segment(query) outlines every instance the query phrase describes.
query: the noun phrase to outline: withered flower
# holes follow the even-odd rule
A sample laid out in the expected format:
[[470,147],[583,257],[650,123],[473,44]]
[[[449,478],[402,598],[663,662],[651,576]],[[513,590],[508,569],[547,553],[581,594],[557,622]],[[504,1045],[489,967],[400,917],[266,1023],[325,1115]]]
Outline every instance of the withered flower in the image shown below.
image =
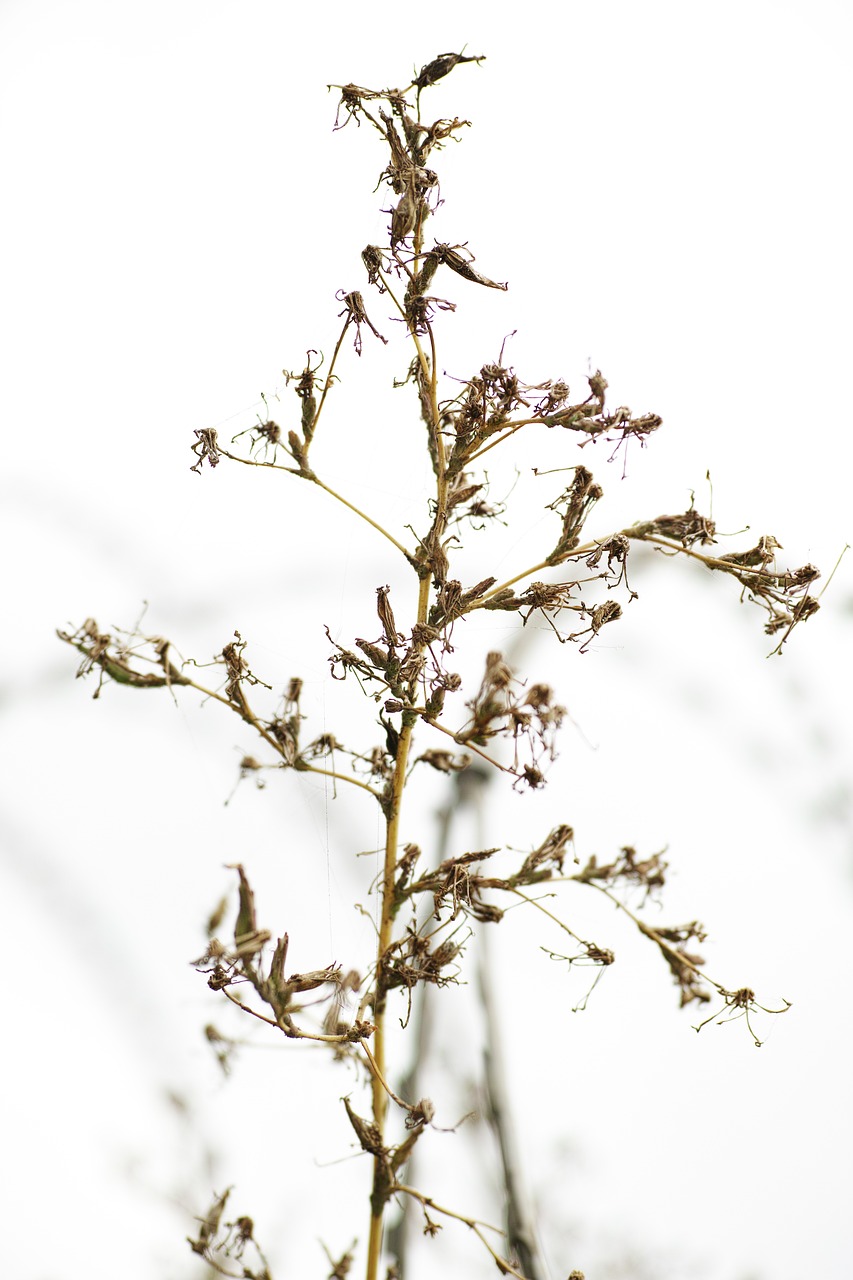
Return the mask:
[[377,338],[387,345],[387,340],[375,327],[367,315],[362,294],[358,290],[346,294],[340,289],[335,296],[346,304],[339,316],[347,316],[346,326],[354,325],[356,330],[354,345],[357,354],[361,356],[362,348],[361,325],[366,325]]
[[193,431],[197,442],[191,446],[192,450],[197,456],[197,460],[190,469],[200,475],[203,462],[207,459],[211,467],[216,467],[220,460],[220,452],[217,441],[217,431],[213,428],[205,428]]

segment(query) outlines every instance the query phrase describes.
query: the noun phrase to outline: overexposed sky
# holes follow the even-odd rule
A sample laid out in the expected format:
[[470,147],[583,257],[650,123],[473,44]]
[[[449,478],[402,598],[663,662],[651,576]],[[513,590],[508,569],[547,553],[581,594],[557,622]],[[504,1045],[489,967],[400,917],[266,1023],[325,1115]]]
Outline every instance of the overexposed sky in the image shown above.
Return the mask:
[[[316,732],[357,723],[328,674],[323,623],[346,645],[375,626],[375,585],[391,582],[402,627],[412,585],[375,538],[305,484],[236,467],[190,474],[192,430],[216,425],[224,439],[253,423],[267,393],[279,421],[293,423],[298,407],[281,374],[337,340],[340,289],[365,288],[360,249],[383,238],[387,190],[372,191],[386,158],[365,127],[333,132],[337,83],[396,84],[447,48],[487,55],[424,95],[424,112],[473,122],[441,155],[437,239],[468,244],[486,276],[510,282],[506,294],[449,284],[458,311],[439,320],[440,367],[462,379],[501,350],[526,382],[604,371],[614,403],[662,413],[665,427],[626,466],[582,454],[604,485],[600,531],[710,500],[720,530],[775,535],[791,567],[812,560],[828,573],[850,535],[851,17],[844,3],[531,3],[508,11],[478,3],[377,10],[329,2],[320,14],[276,3],[5,3],[0,8],[0,165],[3,177],[1,509],[5,592],[0,880],[9,930],[2,1072],[6,1235],[3,1270],[25,1280],[198,1275],[182,1239],[209,1189],[235,1184],[235,1207],[256,1217],[278,1275],[325,1275],[318,1237],[340,1253],[363,1228],[366,1169],[351,1153],[337,1099],[357,1084],[343,1069],[287,1047],[248,1053],[223,1083],[200,1034],[220,1009],[187,961],[204,949],[202,926],[238,859],[250,868],[264,922],[291,935],[295,967],[361,964],[371,945],[364,850],[377,843],[376,815],[301,778],[274,777],[263,793],[244,782],[225,808],[248,737],[213,708],[110,688],[95,703],[53,630],[86,617],[130,627],[148,600],[147,627],[203,661],[240,629],[257,671],[278,688],[300,673]],[[519,1118],[555,1278],[580,1265],[590,1276],[765,1280],[849,1277],[850,1100],[851,761],[853,560],[844,560],[816,618],[771,662],[758,611],[737,607],[733,585],[637,557],[632,610],[583,655],[541,643],[530,651],[530,675],[551,680],[574,718],[544,796],[503,798],[488,839],[530,847],[558,820],[575,825],[580,853],[667,846],[674,871],[665,918],[705,920],[711,972],[795,1004],[758,1053],[740,1026],[692,1032],[665,974],[608,915],[567,897],[564,909],[622,956],[583,1015],[570,1013],[584,988],[544,960],[542,924],[515,913],[497,936]],[[368,295],[369,314],[390,342],[345,352],[317,450],[329,479],[399,532],[423,518],[428,490],[415,397],[389,388],[410,362],[399,327]],[[518,570],[553,527],[529,471],[578,461],[567,441],[530,435],[492,476],[494,497],[512,492],[516,522],[471,549],[470,573]],[[448,1000],[446,1038],[436,1046],[434,1092],[450,1125],[478,1063],[468,989]],[[483,649],[510,643],[506,618],[458,639],[460,671],[476,673]],[[474,1276],[493,1268],[448,1228],[434,1256]],[[488,1193],[489,1139],[479,1132],[470,1172],[472,1200]],[[464,1139],[436,1135],[432,1190],[461,1155]],[[441,793],[418,795],[407,837],[429,843],[422,829]]]

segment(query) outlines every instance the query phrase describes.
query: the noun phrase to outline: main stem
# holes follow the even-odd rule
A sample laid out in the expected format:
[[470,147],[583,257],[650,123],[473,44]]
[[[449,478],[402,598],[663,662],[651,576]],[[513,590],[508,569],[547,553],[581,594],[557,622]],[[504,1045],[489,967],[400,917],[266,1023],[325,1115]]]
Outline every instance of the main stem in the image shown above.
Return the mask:
[[[377,1069],[372,1078],[373,1116],[382,1147],[386,1147],[385,1135],[388,1099],[383,1082],[386,1078],[386,998],[384,961],[392,940],[394,913],[394,893],[401,810],[411,742],[416,718],[405,714],[398,740],[390,799],[386,819],[386,838],[381,893],[381,914],[377,947],[374,1047],[373,1051]],[[445,448],[439,427],[440,419],[437,398],[437,378],[434,338],[429,329],[431,361],[424,351],[417,334],[410,330],[421,366],[430,386],[430,397],[438,457],[436,506],[432,534],[440,539],[447,528],[447,477]],[[380,1155],[374,1158],[374,1169],[366,1280],[378,1280],[381,1257],[384,1213],[388,1198],[387,1165]],[[432,573],[428,572],[419,578],[417,621],[420,626],[427,621]]]
[[[377,947],[373,1053],[377,1069],[372,1076],[372,1097],[373,1117],[384,1148],[388,1099],[383,1082],[386,1077],[386,994],[384,975],[384,959],[392,941],[395,878],[401,813],[410,746],[415,722],[405,719],[399,735],[386,824],[386,837],[381,890],[381,914]],[[384,1212],[387,1201],[386,1166],[381,1157],[375,1157],[368,1247],[367,1280],[378,1280],[381,1256]],[[418,622],[425,622],[428,608],[430,580],[422,577],[419,584]]]

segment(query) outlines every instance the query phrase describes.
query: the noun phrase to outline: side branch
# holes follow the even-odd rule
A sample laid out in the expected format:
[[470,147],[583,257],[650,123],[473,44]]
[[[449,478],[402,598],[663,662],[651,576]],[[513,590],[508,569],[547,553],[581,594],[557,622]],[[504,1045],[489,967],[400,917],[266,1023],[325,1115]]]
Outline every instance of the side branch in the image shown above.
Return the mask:
[[423,1208],[426,1222],[424,1230],[426,1234],[435,1235],[441,1227],[429,1217],[428,1210],[457,1221],[468,1227],[477,1237],[485,1247],[497,1265],[500,1274],[513,1277],[517,1280],[526,1280],[526,1277],[494,1249],[486,1236],[484,1231],[490,1231],[503,1237],[504,1233],[501,1229],[483,1221],[460,1213],[439,1204],[431,1197],[413,1187],[397,1182],[393,1188],[394,1194],[404,1194],[419,1202]]

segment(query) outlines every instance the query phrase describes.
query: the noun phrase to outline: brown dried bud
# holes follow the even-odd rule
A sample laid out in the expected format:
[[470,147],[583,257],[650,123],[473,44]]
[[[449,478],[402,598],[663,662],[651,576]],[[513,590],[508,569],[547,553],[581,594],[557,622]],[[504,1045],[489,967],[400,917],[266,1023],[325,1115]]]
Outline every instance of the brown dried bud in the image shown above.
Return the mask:
[[301,474],[307,477],[312,474],[307,462],[307,451],[305,445],[296,432],[291,429],[288,433],[288,441],[290,452],[298,466]]
[[448,74],[457,64],[471,62],[479,63],[485,59],[485,55],[477,56],[465,56],[461,53],[444,53],[423,66],[414,83],[419,90],[431,85]]
[[765,535],[760,538],[756,547],[741,553],[734,553],[718,558],[723,562],[738,566],[764,568],[774,559],[775,549],[783,549],[781,544],[771,535]]
[[270,966],[270,980],[273,984],[277,985],[284,981],[284,967],[286,960],[289,942],[289,937],[286,932],[281,938],[277,939],[276,945]]
[[[387,345],[387,340],[376,328],[367,315],[362,294],[358,290],[347,293],[340,289],[336,296],[345,303],[344,310],[338,315],[347,317],[346,325],[355,324],[356,334],[354,345],[357,354],[361,355],[362,349],[361,326],[366,325],[377,338]],[[313,429],[313,412],[312,414],[312,431]]]
[[389,664],[389,657],[375,644],[357,637],[355,642],[358,648],[360,648],[374,668],[383,672],[387,671]]
[[434,1117],[435,1109],[433,1102],[428,1098],[422,1098],[413,1106],[409,1110],[405,1122],[405,1127],[411,1130],[430,1123]]
[[590,375],[588,379],[590,389],[593,395],[599,402],[602,410],[605,402],[605,394],[609,384],[602,374],[600,370],[596,370],[595,374]]
[[220,459],[220,453],[217,443],[217,432],[213,427],[194,431],[196,442],[192,447],[192,451],[197,455],[197,462],[191,466],[191,470],[199,474],[203,463],[206,457],[211,467],[217,466]]
[[390,588],[386,586],[377,588],[377,610],[383,629],[385,642],[390,648],[394,648],[398,643],[402,643],[405,637],[397,631],[393,611],[389,600]]
[[242,939],[257,932],[257,923],[254,902],[254,897],[242,864],[229,864],[229,868],[237,871],[239,878],[239,908],[234,930],[235,945],[239,947]]
[[486,658],[486,669],[483,683],[484,687],[488,685],[493,688],[500,689],[507,688],[512,681],[512,671],[500,651],[490,651]]
[[592,629],[596,634],[607,623],[620,618],[622,614],[622,609],[619,603],[611,600],[596,607],[593,612],[591,620]]
[[343,1102],[349,1118],[359,1140],[362,1149],[375,1156],[381,1156],[383,1152],[380,1130],[376,1124],[365,1120],[357,1115],[351,1107],[348,1098],[344,1097]]
[[454,756],[452,752],[439,749],[430,749],[423,753],[417,758],[418,762],[425,762],[438,771],[446,774],[463,771],[470,765],[471,758],[466,752],[458,756]]
[[508,290],[508,284],[495,282],[483,276],[474,270],[470,264],[474,259],[467,260],[453,247],[446,244],[437,244],[431,252],[437,259],[463,278],[486,287],[498,289],[504,291]]
[[368,244],[362,252],[361,256],[368,273],[368,284],[377,284],[379,279],[379,274],[383,267],[383,261],[380,247]]
[[417,202],[410,192],[406,190],[392,212],[391,229],[391,239],[393,244],[403,240],[414,231],[417,212]]

